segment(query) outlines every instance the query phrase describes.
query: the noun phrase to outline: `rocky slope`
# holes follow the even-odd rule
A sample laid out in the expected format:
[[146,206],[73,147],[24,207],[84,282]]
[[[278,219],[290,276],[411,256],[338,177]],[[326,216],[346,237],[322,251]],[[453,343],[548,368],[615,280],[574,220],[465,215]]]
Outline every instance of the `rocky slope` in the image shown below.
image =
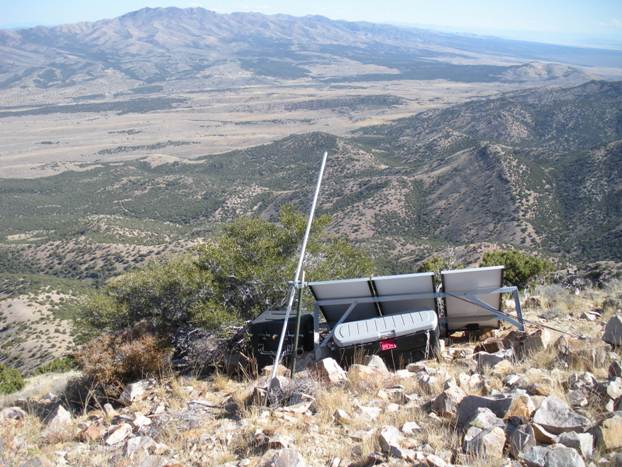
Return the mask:
[[[142,380],[127,385],[118,401],[100,401],[85,412],[72,381],[61,395],[32,396],[15,407],[13,398],[0,413],[2,421],[0,461],[18,465],[26,461],[40,465],[142,465],[315,466],[410,465],[433,466],[464,465],[618,465],[622,448],[622,373],[619,354],[610,343],[622,343],[621,297],[619,284],[605,289],[583,290],[579,293],[542,288],[524,303],[529,321],[560,327],[580,339],[529,325],[526,334],[504,329],[473,343],[457,334],[446,341],[439,359],[408,364],[407,368],[390,372],[380,358],[372,357],[345,370],[329,358],[298,372],[292,381],[283,367],[280,372],[278,390],[265,405],[265,377],[238,380],[219,375],[202,380],[187,376],[157,381]],[[555,315],[562,305],[567,312]]]

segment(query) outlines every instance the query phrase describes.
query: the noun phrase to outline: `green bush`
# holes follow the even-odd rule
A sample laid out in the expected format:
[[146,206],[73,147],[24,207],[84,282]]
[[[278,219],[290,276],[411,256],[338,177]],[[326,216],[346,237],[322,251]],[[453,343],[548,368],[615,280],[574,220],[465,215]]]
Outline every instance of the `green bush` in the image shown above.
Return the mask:
[[[273,223],[259,217],[243,217],[224,227],[222,234],[197,249],[194,254],[176,258],[164,263],[152,263],[140,270],[112,278],[101,292],[84,301],[80,328],[84,330],[83,335],[90,336],[106,331],[120,330],[139,322],[147,322],[160,332],[169,332],[181,326],[191,324],[213,329],[229,323],[252,318],[266,309],[283,306],[287,298],[287,281],[292,279],[298,257],[298,251],[306,223],[305,216],[289,207],[281,209],[279,223]],[[358,249],[342,239],[330,236],[324,232],[330,220],[326,215],[316,219],[307,250],[306,271],[308,280],[353,277],[371,274],[373,266],[371,259]]]
[[70,356],[66,356],[64,357],[56,358],[42,365],[36,369],[35,374],[57,373],[61,373],[68,372],[78,367],[74,357]]
[[488,266],[505,265],[504,277],[507,282],[520,288],[524,288],[536,280],[540,279],[553,270],[553,264],[549,261],[543,258],[526,254],[517,250],[508,250],[504,251],[498,250],[485,253],[480,266]]
[[22,375],[20,371],[16,369],[8,367],[0,363],[0,394],[10,394],[20,390],[24,387],[25,383]]

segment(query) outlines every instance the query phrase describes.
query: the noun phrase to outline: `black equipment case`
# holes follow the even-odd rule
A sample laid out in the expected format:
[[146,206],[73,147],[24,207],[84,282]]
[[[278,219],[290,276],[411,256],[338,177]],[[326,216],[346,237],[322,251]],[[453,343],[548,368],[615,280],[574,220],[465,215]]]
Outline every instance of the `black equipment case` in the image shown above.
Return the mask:
[[[279,339],[283,326],[286,310],[269,310],[264,312],[251,322],[249,329],[253,354],[257,361],[259,371],[264,367],[272,364],[276,355]],[[312,313],[302,313],[301,320],[297,353],[299,354],[305,351],[312,351],[314,347],[314,330]],[[293,354],[296,324],[296,314],[291,312],[288,322],[286,334],[283,349],[283,357],[285,361]]]

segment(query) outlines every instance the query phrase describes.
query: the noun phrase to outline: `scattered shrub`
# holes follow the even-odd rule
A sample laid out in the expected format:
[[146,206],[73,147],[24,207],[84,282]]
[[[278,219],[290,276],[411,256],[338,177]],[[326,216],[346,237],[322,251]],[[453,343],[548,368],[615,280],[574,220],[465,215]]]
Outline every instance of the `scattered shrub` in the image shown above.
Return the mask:
[[0,394],[10,394],[20,390],[24,387],[25,383],[22,375],[20,371],[14,368],[8,367],[0,363]]
[[503,251],[499,250],[485,253],[480,266],[484,267],[488,266],[505,265],[504,276],[507,282],[520,288],[524,288],[533,282],[544,277],[545,275],[553,270],[553,264],[549,261],[543,258],[526,254],[517,250],[511,250]]
[[36,369],[35,374],[56,373],[61,373],[68,372],[76,368],[76,362],[74,356],[66,356],[64,357],[56,358],[42,365]]
[[169,374],[171,370],[170,362],[171,351],[165,342],[146,330],[144,325],[115,334],[107,334],[96,338],[85,345],[76,355],[77,362],[84,374],[91,382],[93,387],[102,391],[105,396],[115,398],[121,394],[125,384],[147,378],[160,378]]

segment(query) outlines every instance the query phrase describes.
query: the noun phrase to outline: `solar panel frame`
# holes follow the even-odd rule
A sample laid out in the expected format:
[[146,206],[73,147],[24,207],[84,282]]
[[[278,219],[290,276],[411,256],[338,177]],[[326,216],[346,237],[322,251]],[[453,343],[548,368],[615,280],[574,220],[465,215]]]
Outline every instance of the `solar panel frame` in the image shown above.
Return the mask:
[[[369,278],[357,278],[355,279],[350,279],[327,281],[317,281],[308,283],[308,286],[312,293],[316,301],[336,299],[343,299],[372,298],[374,297]],[[351,313],[343,322],[349,322],[379,317],[380,315],[377,304],[373,302],[357,304]],[[318,305],[321,311],[330,327],[334,326],[338,322],[349,307],[348,303],[337,305]]]
[[[479,268],[471,268],[456,270],[441,270],[442,286],[445,293],[467,292],[482,289],[502,287],[504,265]],[[489,313],[483,308],[453,297],[445,296],[443,300],[444,302],[446,330],[448,333],[466,329],[468,325],[477,324],[481,329],[499,328],[499,318],[491,314],[489,319],[481,317]],[[483,294],[478,296],[479,299],[495,309],[500,310],[502,305],[501,294]],[[473,321],[469,321],[469,316],[473,316]],[[468,276],[472,280],[465,280]],[[474,280],[477,276],[478,280]]]
[[[430,272],[372,277],[371,281],[376,294],[379,298],[392,295],[399,295],[423,293],[434,293],[434,273]],[[378,302],[383,316],[389,316],[416,311],[432,310],[437,311],[437,305],[434,297],[428,298],[413,298],[397,301],[392,301]]]

